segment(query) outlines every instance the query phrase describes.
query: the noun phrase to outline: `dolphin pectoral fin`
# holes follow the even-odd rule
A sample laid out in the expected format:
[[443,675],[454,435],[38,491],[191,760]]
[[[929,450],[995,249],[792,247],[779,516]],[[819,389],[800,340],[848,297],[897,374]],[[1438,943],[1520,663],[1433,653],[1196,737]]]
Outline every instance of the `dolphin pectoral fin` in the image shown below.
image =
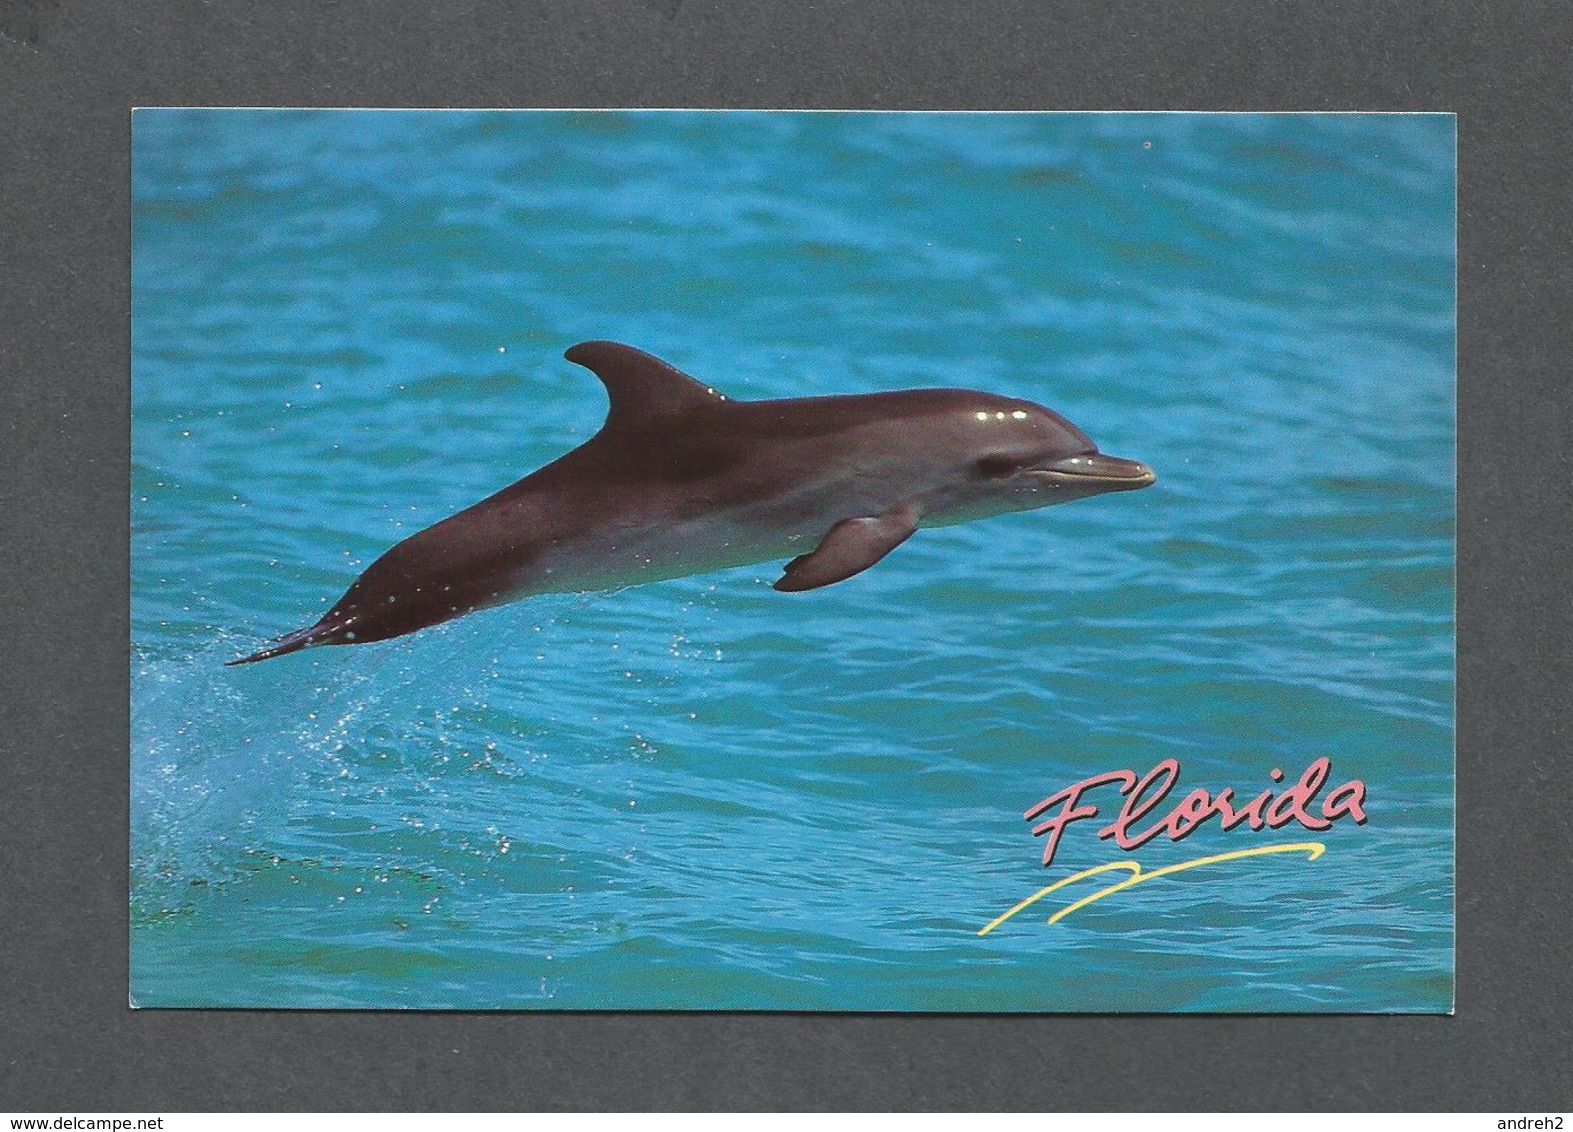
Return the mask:
[[919,515],[916,507],[904,503],[877,516],[846,519],[834,525],[814,551],[791,560],[773,588],[782,592],[798,592],[827,586],[847,579],[871,567],[916,532]]

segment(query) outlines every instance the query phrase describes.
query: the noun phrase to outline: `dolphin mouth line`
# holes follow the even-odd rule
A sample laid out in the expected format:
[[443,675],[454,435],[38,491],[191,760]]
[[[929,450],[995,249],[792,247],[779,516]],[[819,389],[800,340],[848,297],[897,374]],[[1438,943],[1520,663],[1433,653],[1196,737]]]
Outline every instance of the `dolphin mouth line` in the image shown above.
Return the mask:
[[1149,486],[1156,482],[1156,475],[1149,466],[1135,461],[1095,453],[1075,456],[1027,469],[1028,473],[1056,485],[1095,484],[1111,490],[1132,490]]
[[1081,482],[1112,484],[1133,487],[1146,487],[1156,482],[1156,475],[1150,470],[1132,475],[1103,475],[1084,473],[1070,473],[1049,469],[1031,469],[1033,473],[1055,481],[1068,483]]

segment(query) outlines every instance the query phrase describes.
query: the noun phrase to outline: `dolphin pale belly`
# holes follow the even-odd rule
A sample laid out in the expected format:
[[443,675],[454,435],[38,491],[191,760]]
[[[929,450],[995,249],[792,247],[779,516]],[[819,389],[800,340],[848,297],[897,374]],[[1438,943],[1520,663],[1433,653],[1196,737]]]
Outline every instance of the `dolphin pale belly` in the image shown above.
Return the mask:
[[603,428],[588,442],[491,497],[397,544],[369,567],[321,620],[231,664],[255,662],[317,645],[364,643],[396,637],[479,610],[543,593],[603,590],[791,557],[775,589],[794,592],[830,585],[868,569],[918,530],[1149,486],[1156,478],[1146,465],[1101,454],[1091,439],[1059,414],[1033,403],[986,393],[950,389],[765,401],[731,401],[649,354],[612,342],[586,342],[567,350],[566,358],[593,371],[606,386],[611,406]]

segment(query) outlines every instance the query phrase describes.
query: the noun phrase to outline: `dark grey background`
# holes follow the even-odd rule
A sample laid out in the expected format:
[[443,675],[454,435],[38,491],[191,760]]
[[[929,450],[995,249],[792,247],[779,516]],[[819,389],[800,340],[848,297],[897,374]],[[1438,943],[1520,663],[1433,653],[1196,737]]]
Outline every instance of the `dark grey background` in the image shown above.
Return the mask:
[[[1570,926],[1570,596],[1569,194],[1573,13],[1564,5],[1373,3],[784,3],[651,0],[610,3],[101,2],[92,0],[0,0],[0,672],[4,673],[0,801],[0,1109],[46,1111],[787,1108],[1529,1110],[1567,1108],[1573,1095]],[[1460,142],[1459,984],[1457,1017],[1028,1017],[508,1015],[132,1012],[126,1009],[129,108],[182,105],[1364,110],[1457,110]]]

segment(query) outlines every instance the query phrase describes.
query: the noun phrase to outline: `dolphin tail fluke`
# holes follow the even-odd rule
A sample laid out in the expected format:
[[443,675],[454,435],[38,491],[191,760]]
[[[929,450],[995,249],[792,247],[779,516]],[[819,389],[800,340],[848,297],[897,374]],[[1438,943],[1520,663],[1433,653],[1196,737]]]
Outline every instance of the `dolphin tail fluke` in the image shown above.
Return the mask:
[[235,666],[257,662],[292,653],[317,644],[328,643],[336,636],[338,627],[320,622],[276,639],[265,648],[246,657],[227,662],[225,666]]

